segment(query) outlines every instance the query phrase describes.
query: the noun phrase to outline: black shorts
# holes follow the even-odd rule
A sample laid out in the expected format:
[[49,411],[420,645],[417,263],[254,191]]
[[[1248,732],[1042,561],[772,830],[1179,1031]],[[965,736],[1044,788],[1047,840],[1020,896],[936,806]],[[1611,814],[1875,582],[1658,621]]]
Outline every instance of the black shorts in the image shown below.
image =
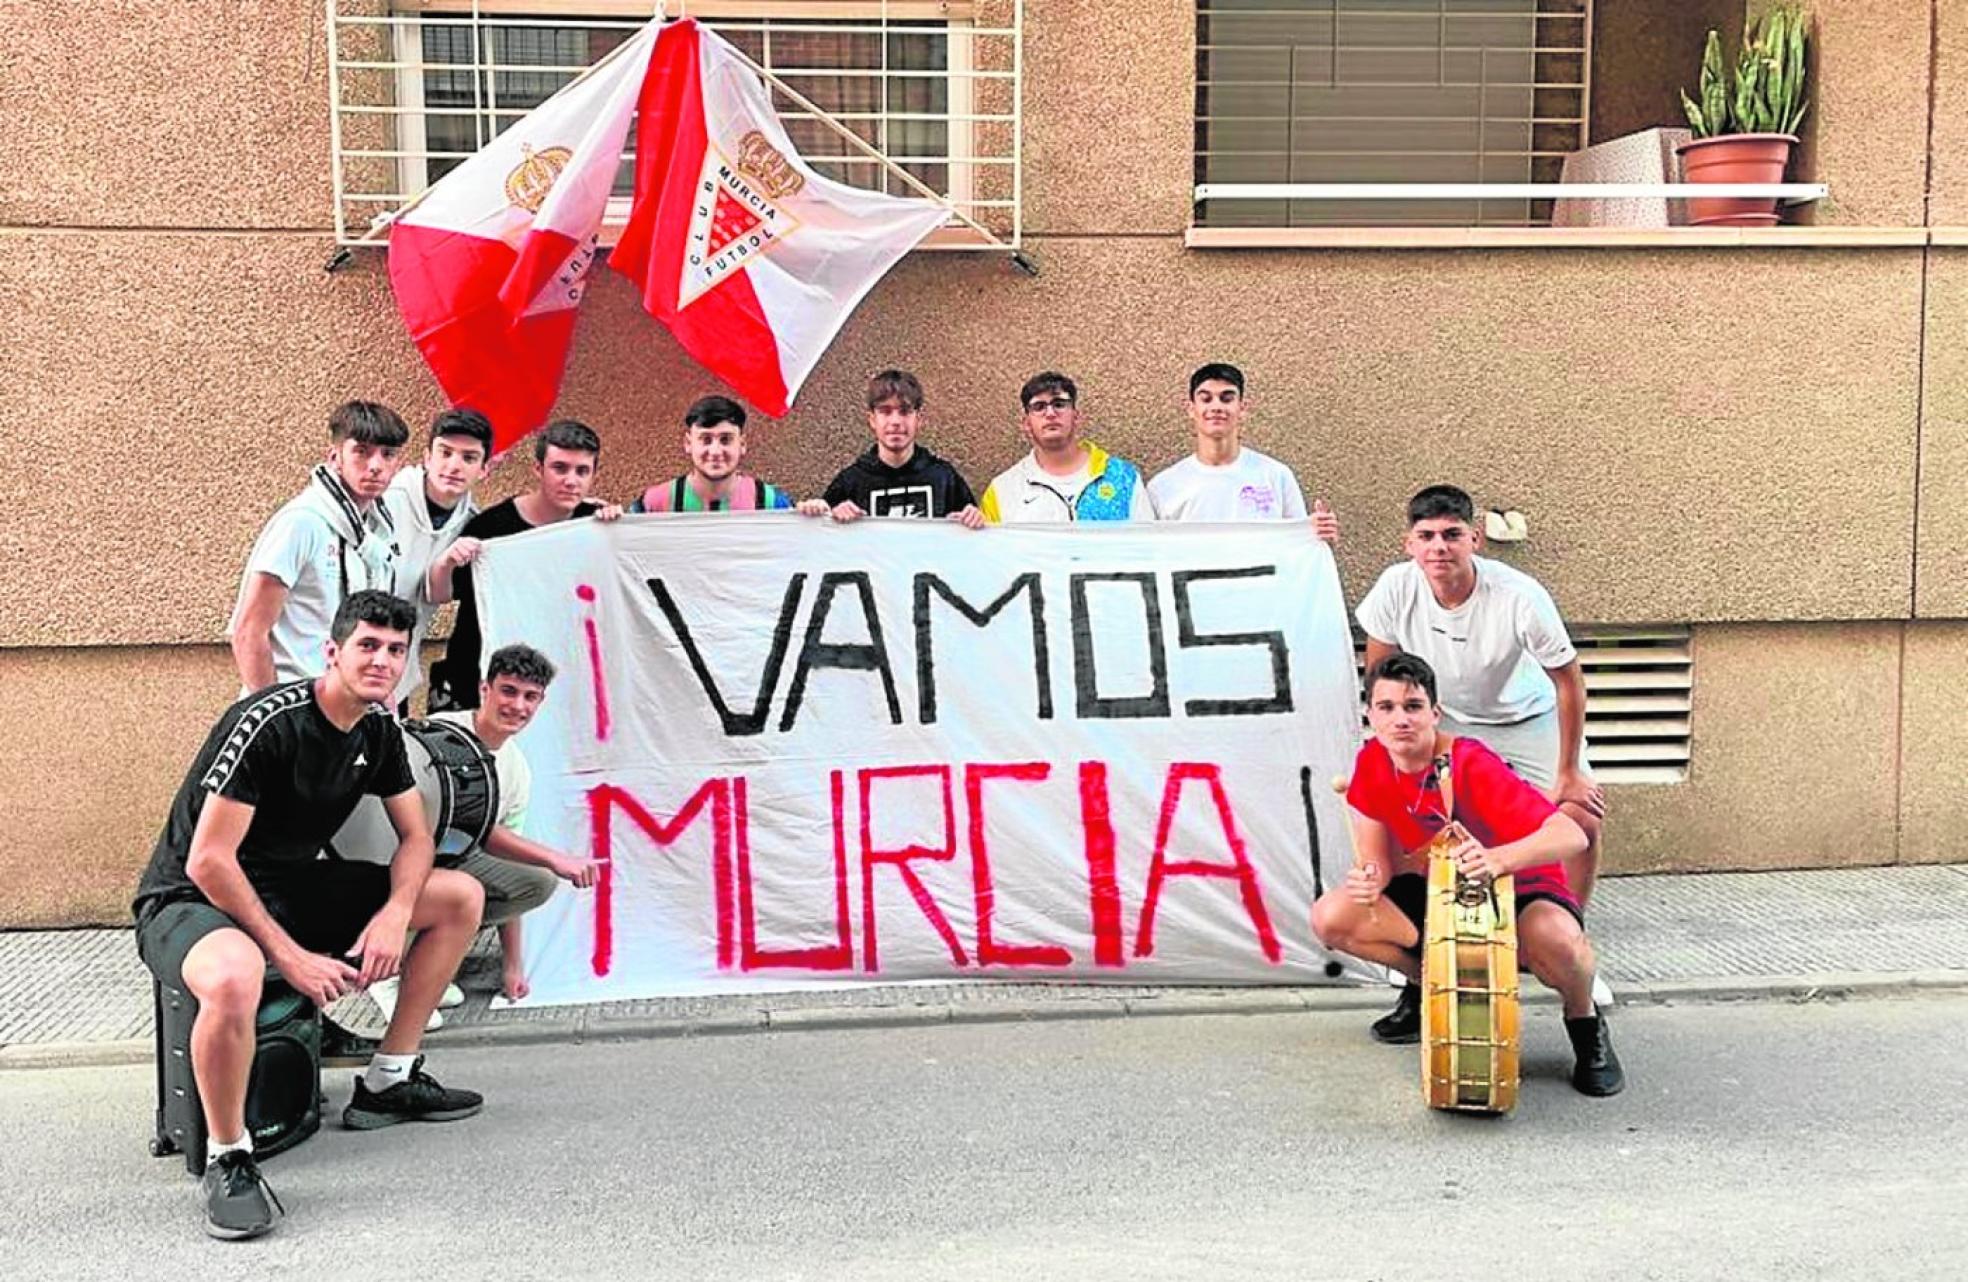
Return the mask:
[[[1417,945],[1407,950],[1418,958],[1421,953],[1421,940],[1425,939],[1428,891],[1426,878],[1417,873],[1404,873],[1392,877],[1383,890],[1383,898],[1392,904],[1415,925],[1418,937]],[[1515,898],[1519,916],[1528,904],[1542,900],[1556,904],[1572,915],[1583,929],[1584,922],[1582,909],[1576,900],[1556,889],[1535,888],[1517,891]]]
[[[254,886],[269,914],[303,949],[340,958],[390,896],[390,874],[387,865],[328,859],[305,863]],[[189,952],[203,937],[219,929],[238,928],[238,922],[201,897],[175,899],[147,904],[138,920],[136,938],[139,955],[157,978],[174,986],[182,986],[182,965]]]

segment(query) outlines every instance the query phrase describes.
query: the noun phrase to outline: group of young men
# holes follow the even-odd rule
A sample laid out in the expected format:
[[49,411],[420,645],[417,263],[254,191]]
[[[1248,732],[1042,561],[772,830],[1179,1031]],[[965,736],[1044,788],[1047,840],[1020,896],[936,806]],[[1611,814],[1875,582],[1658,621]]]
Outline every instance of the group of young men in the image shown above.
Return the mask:
[[[1291,469],[1242,441],[1251,403],[1241,370],[1212,362],[1188,380],[1194,452],[1151,478],[1087,439],[1077,384],[1056,371],[1037,374],[1020,389],[1020,424],[1030,450],[976,495],[956,468],[923,445],[924,391],[914,374],[887,369],[867,383],[868,448],[808,501],[744,472],[746,410],[722,395],[697,400],[682,423],[686,471],[618,506],[594,498],[602,441],[588,425],[561,419],[533,437],[533,487],[481,511],[471,491],[490,471],[493,429],[481,413],[458,407],[435,417],[421,466],[400,467],[410,431],[381,404],[349,401],[330,416],[330,456],[259,534],[243,573],[228,632],[243,696],[214,724],[178,791],[134,901],[139,953],[162,982],[184,988],[199,1004],[190,1041],[210,1150],[203,1185],[207,1231],[222,1238],[254,1237],[273,1226],[273,1206],[243,1122],[256,1012],[269,968],[318,1005],[367,989],[389,1020],[342,1116],[351,1129],[469,1117],[483,1106],[478,1093],[444,1087],[422,1069],[421,1036],[460,995],[452,979],[481,924],[500,925],[506,995],[524,996],[518,921],[561,881],[591,886],[596,865],[523,836],[528,774],[517,743],[555,676],[549,660],[523,644],[482,657],[471,569],[486,541],[571,519],[616,520],[624,514],[794,510],[813,518],[913,517],[985,525],[1086,520],[1304,521],[1312,537],[1336,543],[1340,524],[1322,498],[1309,507]],[[1312,924],[1325,944],[1418,977],[1418,853],[1446,819],[1436,778],[1453,778],[1454,818],[1475,835],[1455,856],[1470,872],[1517,874],[1524,960],[1561,994],[1580,1061],[1573,1082],[1593,1095],[1619,1090],[1621,1074],[1593,1000],[1592,953],[1582,931],[1604,801],[1583,760],[1583,689],[1576,656],[1550,596],[1526,575],[1476,555],[1482,539],[1468,495],[1438,485],[1409,505],[1408,559],[1389,570],[1358,608],[1369,646],[1368,706],[1375,737],[1360,753],[1349,794],[1358,859],[1344,886],[1319,899]],[[484,846],[439,864],[399,722],[425,680],[418,652],[435,611],[452,600],[460,603],[446,655],[429,673],[428,708],[475,733],[495,759],[501,809]],[[397,841],[385,864],[333,857],[330,840],[366,796],[380,798]],[[1411,982],[1374,1036],[1397,1043],[1418,1037],[1418,993]]]

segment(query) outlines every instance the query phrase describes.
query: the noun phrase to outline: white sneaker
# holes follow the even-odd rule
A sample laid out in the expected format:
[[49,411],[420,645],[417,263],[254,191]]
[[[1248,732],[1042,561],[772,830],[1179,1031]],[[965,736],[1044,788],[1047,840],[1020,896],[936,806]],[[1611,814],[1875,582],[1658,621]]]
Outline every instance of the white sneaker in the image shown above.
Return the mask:
[[465,995],[462,989],[455,983],[448,983],[441,997],[437,1009],[442,1010],[448,1010],[461,1006],[465,1000]]
[[[400,991],[400,978],[393,977],[372,984],[367,991],[382,1014],[385,1025],[393,1019]],[[444,1018],[440,1011],[432,1010],[425,1026],[425,1031],[435,1031],[443,1026]]]
[[1592,999],[1596,1007],[1606,1008],[1615,1005],[1615,997],[1610,987],[1605,980],[1595,973],[1592,988]]

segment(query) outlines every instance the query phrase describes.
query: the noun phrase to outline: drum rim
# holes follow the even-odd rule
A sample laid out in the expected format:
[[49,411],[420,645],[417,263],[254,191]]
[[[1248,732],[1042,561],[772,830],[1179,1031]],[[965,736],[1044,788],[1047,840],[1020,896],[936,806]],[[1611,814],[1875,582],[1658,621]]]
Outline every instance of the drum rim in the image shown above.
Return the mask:
[[413,734],[429,748],[428,738],[431,733],[464,747],[477,761],[485,773],[490,788],[486,813],[472,830],[463,829],[453,822],[457,802],[455,785],[449,770],[440,765],[436,772],[443,813],[433,825],[433,833],[455,832],[471,836],[467,847],[482,847],[497,824],[500,797],[496,759],[480,738],[467,728],[454,722],[434,719],[409,719],[402,724],[405,734]]

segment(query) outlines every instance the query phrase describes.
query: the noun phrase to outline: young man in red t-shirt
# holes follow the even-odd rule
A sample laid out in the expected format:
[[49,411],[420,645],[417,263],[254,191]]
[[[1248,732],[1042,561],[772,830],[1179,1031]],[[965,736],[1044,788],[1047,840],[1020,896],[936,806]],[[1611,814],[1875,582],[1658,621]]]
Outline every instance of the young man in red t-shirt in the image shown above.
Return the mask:
[[1447,821],[1436,761],[1448,757],[1455,819],[1472,836],[1452,853],[1463,873],[1515,877],[1519,962],[1562,997],[1566,1030],[1577,1056],[1571,1083],[1583,1094],[1606,1097],[1624,1088],[1624,1077],[1604,1021],[1593,1004],[1594,954],[1562,861],[1586,848],[1582,829],[1479,741],[1442,734],[1434,671],[1418,656],[1397,652],[1375,664],[1367,680],[1368,715],[1375,737],[1358,753],[1348,794],[1356,860],[1343,885],[1320,898],[1313,909],[1313,928],[1324,946],[1395,968],[1409,978],[1396,1011],[1373,1027],[1379,1041],[1412,1042],[1419,1038],[1421,932],[1426,909],[1426,846]]

